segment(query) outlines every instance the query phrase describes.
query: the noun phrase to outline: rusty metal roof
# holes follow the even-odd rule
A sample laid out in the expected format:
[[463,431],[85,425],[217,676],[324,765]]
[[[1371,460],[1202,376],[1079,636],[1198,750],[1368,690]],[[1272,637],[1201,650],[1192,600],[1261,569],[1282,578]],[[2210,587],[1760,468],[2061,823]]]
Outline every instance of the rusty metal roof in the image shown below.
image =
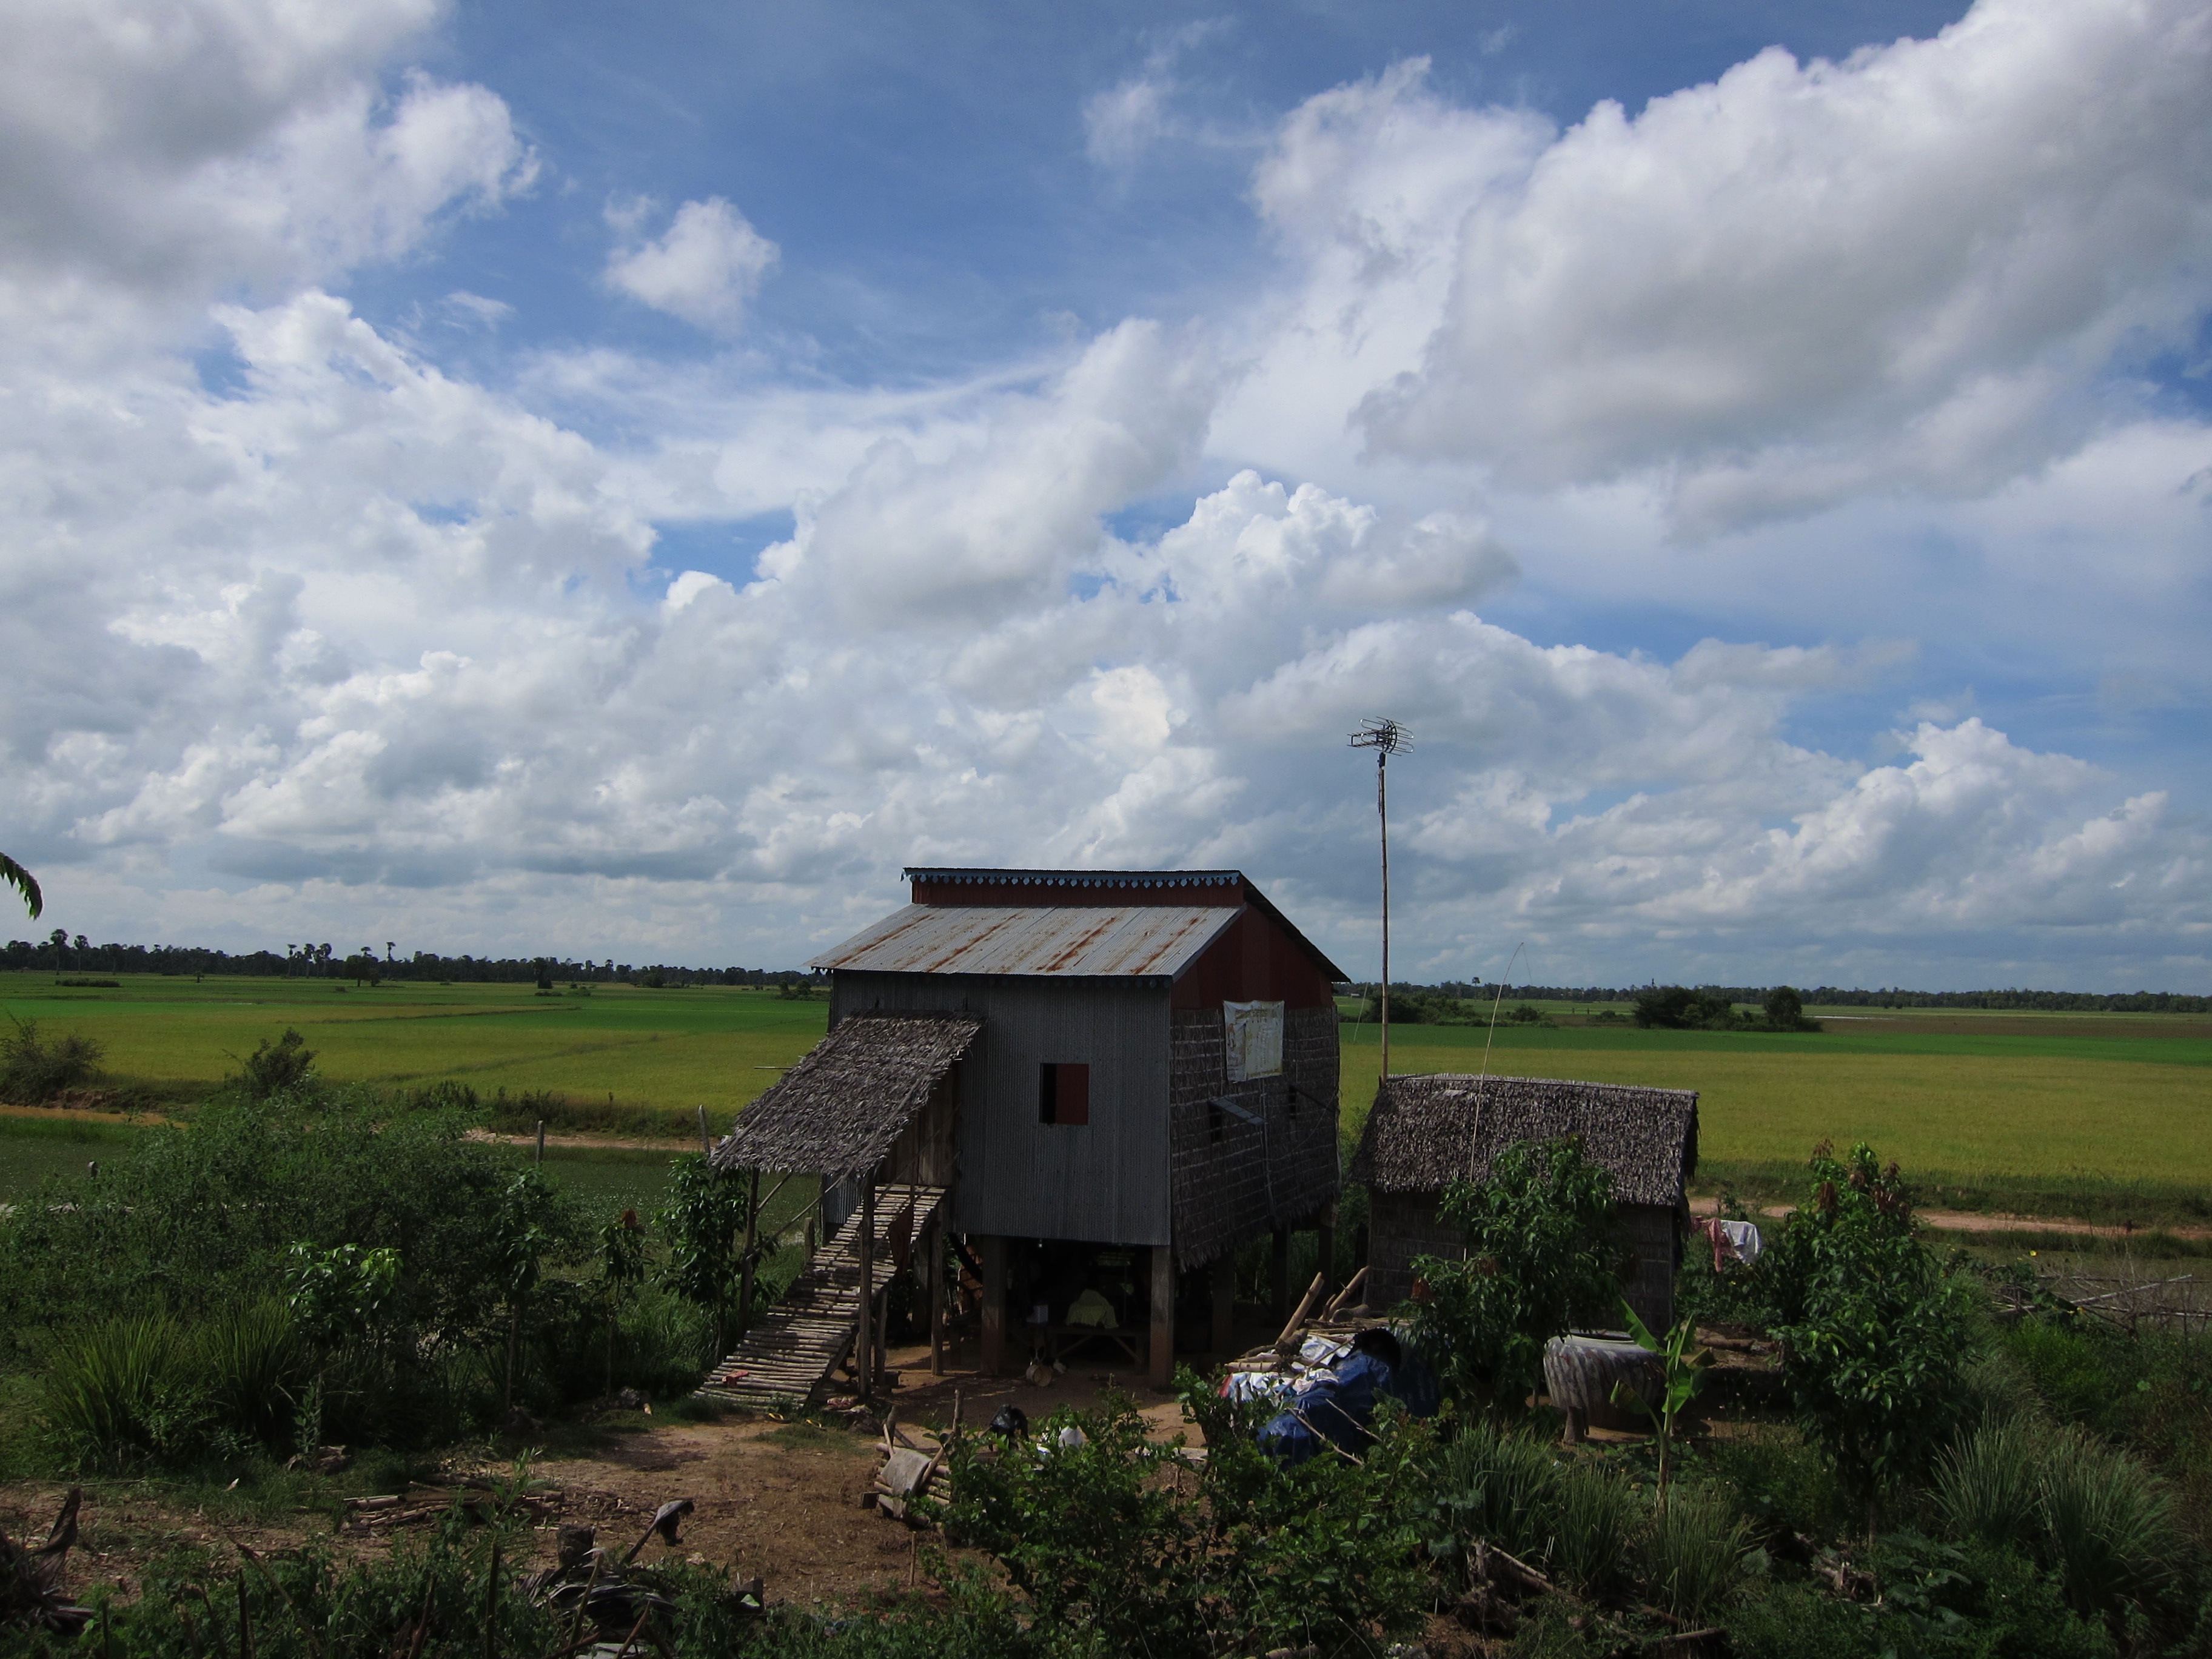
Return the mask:
[[1230,906],[966,907],[909,905],[806,964],[810,967],[865,971],[1089,977],[1176,977],[1238,918],[1241,908]]

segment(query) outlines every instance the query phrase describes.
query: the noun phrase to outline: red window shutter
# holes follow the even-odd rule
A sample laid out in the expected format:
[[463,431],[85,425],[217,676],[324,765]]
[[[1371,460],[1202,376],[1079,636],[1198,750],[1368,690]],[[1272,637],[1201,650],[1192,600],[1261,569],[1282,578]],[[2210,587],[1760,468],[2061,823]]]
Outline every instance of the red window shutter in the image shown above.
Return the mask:
[[1056,1067],[1057,1095],[1055,1120],[1060,1125],[1073,1127],[1087,1126],[1090,1121],[1089,1103],[1089,1065],[1062,1063]]

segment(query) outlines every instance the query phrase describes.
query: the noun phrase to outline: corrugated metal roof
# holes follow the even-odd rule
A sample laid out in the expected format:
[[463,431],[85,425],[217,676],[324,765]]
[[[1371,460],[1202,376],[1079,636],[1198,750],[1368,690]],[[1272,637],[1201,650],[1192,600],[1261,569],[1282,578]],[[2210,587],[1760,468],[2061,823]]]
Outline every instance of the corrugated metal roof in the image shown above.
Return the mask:
[[1194,871],[1098,871],[913,866],[902,872],[907,880],[962,884],[1055,886],[1079,889],[1207,887],[1240,884],[1246,878],[1236,870]]
[[1077,976],[1176,976],[1237,920],[1242,910],[1233,906],[966,907],[910,905],[809,963],[808,967],[889,972]]

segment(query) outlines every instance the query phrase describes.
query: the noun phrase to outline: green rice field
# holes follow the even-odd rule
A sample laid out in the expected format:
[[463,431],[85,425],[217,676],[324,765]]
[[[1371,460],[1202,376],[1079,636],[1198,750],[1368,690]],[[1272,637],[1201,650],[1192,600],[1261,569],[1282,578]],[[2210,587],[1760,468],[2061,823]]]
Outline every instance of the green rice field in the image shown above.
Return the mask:
[[[2212,1190],[2212,1021],[2200,1016],[1885,1013],[1826,1012],[1827,1030],[1805,1035],[1642,1031],[1631,1025],[1480,1026],[1393,1026],[1395,1071],[1480,1071],[1508,1075],[1562,1077],[1698,1090],[1702,1158],[1713,1167],[1796,1165],[1817,1140],[1866,1140],[1926,1177],[2063,1177]],[[609,1103],[610,1114],[582,1121],[679,1140],[696,1105],[720,1127],[820,1037],[827,1006],[746,988],[597,987],[590,995],[514,985],[388,983],[369,989],[316,980],[125,978],[116,989],[58,988],[48,975],[0,975],[0,1012],[102,1042],[109,1081],[183,1104],[217,1084],[258,1041],[298,1028],[327,1079],[392,1087],[458,1079],[480,1092],[552,1091],[580,1109]],[[96,1144],[42,1112],[34,1133],[21,1115],[0,1115],[0,1197],[50,1169],[80,1168]],[[665,1154],[554,1149],[565,1179],[597,1183],[610,1197],[655,1184]],[[1346,1127],[1357,1127],[1371,1102],[1378,1056],[1372,1024],[1343,1028]],[[1562,1004],[1561,1019],[1585,1018],[1590,1008]],[[85,1133],[128,1133],[119,1124],[95,1123]]]

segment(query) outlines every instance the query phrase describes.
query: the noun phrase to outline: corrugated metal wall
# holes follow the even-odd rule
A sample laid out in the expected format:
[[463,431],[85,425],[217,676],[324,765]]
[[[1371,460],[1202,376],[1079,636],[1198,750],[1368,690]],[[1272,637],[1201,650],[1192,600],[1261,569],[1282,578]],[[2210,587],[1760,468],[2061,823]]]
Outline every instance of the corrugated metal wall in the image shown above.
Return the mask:
[[[1289,1009],[1285,1012],[1282,1076],[1230,1083],[1225,1077],[1224,1014],[1219,1004],[1203,1009],[1176,1008],[1173,1016],[1172,1158],[1176,1253],[1183,1267],[1199,1266],[1275,1227],[1310,1224],[1320,1208],[1334,1199],[1338,1187],[1338,1023],[1334,1009]],[[1261,1121],[1249,1125],[1212,1107],[1223,1097]]]
[[[1439,1215],[1439,1194],[1389,1194],[1376,1192],[1370,1196],[1368,1304],[1380,1308],[1394,1306],[1410,1297],[1413,1279],[1413,1260],[1421,1255],[1455,1259],[1464,1255],[1464,1233]],[[1653,1332],[1662,1334],[1673,1324],[1677,1219],[1673,1210],[1656,1206],[1620,1206],[1615,1212],[1622,1242],[1633,1254],[1635,1264],[1624,1295]],[[1608,1329],[1618,1323],[1617,1316],[1606,1321]]]
[[[833,993],[832,1019],[855,1010],[966,1009],[984,1015],[987,1026],[960,1066],[959,1173],[951,1201],[951,1227],[959,1231],[1139,1245],[1169,1243],[1170,1214],[1168,1163],[1169,1008],[1165,986],[1096,980],[1055,980],[839,972]],[[1039,1067],[1045,1062],[1089,1064],[1091,1123],[1079,1128],[1038,1122]]]

